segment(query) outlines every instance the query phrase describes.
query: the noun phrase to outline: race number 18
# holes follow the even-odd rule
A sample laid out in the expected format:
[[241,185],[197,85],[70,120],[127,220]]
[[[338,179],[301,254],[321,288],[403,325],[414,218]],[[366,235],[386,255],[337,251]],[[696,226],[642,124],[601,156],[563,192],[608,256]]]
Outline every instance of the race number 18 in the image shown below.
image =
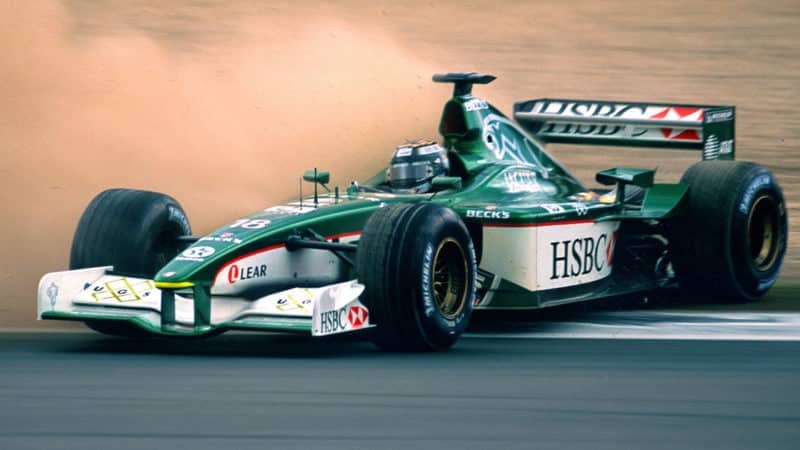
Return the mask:
[[228,228],[256,229],[260,229],[265,227],[269,225],[271,221],[267,219],[240,219],[231,224]]

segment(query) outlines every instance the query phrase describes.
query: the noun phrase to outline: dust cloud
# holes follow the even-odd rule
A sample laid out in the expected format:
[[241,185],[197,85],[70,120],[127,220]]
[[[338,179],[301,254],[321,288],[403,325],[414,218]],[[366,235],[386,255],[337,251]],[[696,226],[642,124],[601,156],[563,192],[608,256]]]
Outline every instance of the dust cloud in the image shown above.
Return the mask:
[[83,208],[97,192],[114,186],[163,191],[177,198],[188,212],[196,233],[207,232],[241,215],[296,195],[301,171],[314,167],[331,171],[334,185],[371,176],[387,161],[394,144],[425,134],[434,137],[436,121],[445,92],[428,81],[433,70],[375,31],[360,31],[330,15],[298,21],[291,11],[264,11],[260,14],[231,14],[232,6],[206,8],[177,4],[165,11],[158,3],[96,2],[0,2],[0,100],[1,199],[5,213],[0,234],[3,259],[0,275],[4,298],[0,302],[0,326],[33,325],[36,283],[43,272],[66,269],[72,234]]
[[[789,249],[780,282],[795,284],[800,270],[800,220],[800,116],[796,113],[800,98],[800,10],[796,0],[664,1],[653,0],[504,2],[502,7],[466,0],[341,0],[334,2],[315,0],[41,0],[34,2],[0,2],[0,195],[4,214],[0,229],[1,269],[0,326],[34,326],[36,282],[42,273],[66,268],[72,232],[85,205],[99,190],[118,186],[164,191],[181,200],[199,234],[238,216],[296,195],[298,174],[313,166],[332,171],[332,181],[339,185],[374,174],[385,162],[393,145],[407,138],[435,137],[438,117],[450,87],[429,82],[432,72],[477,71],[499,76],[493,84],[476,88],[476,93],[509,113],[512,101],[542,97],[737,105],[737,159],[760,162],[775,172],[786,194],[790,228]],[[596,170],[616,166],[658,168],[658,181],[674,181],[699,155],[685,152],[556,146],[552,153],[581,179],[590,183]]]

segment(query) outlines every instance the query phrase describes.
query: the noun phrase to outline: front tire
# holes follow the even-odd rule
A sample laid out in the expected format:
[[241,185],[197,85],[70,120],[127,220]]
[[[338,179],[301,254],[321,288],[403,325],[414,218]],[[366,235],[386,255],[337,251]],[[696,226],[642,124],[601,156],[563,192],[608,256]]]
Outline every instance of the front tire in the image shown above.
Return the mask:
[[359,281],[366,286],[362,299],[376,325],[373,341],[383,349],[395,351],[435,351],[449,349],[465,330],[472,314],[475,291],[476,258],[471,238],[459,216],[450,209],[440,205],[423,203],[390,205],[376,211],[367,222],[360,240],[356,263]]
[[704,161],[691,166],[681,178],[681,183],[689,185],[686,214],[677,219],[671,241],[674,266],[681,286],[688,294],[699,295],[718,301],[740,302],[757,300],[773,286],[778,277],[786,250],[788,229],[786,208],[782,191],[773,174],[764,167],[753,163],[730,161]]
[[[144,278],[152,278],[158,270],[178,254],[182,247],[177,237],[191,234],[191,226],[181,205],[171,197],[160,193],[128,189],[110,189],[100,193],[90,202],[79,221],[73,240],[70,258],[70,270],[111,265],[116,272]],[[135,336],[144,334],[140,329],[125,321],[86,321],[87,326],[101,333],[122,336]]]

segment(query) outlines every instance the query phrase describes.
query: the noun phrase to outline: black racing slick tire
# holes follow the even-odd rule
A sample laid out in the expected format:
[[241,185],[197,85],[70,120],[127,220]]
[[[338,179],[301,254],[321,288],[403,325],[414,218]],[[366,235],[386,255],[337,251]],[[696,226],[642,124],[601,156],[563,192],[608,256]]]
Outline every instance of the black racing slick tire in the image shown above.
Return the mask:
[[[183,248],[177,237],[191,235],[191,227],[188,219],[180,204],[171,197],[160,193],[128,189],[110,189],[100,193],[90,202],[80,219],[73,240],[70,259],[70,270],[111,265],[116,273],[147,278],[151,278]],[[138,328],[124,321],[86,321],[87,325],[94,330],[105,334],[129,336],[142,334]]]
[[773,174],[764,167],[753,163],[732,161],[702,161],[691,166],[681,178],[681,183],[688,185],[686,210],[676,221],[670,241],[673,265],[681,287],[688,296],[726,302],[756,301],[773,286],[779,275],[786,250],[788,229],[786,208],[782,191]]
[[475,291],[476,257],[471,238],[463,222],[455,212],[441,205],[426,203],[388,205],[376,211],[365,225],[356,256],[356,267],[359,281],[366,287],[361,299],[369,310],[371,323],[376,325],[372,339],[382,349],[393,351],[439,351],[449,349],[465,330],[472,314]]

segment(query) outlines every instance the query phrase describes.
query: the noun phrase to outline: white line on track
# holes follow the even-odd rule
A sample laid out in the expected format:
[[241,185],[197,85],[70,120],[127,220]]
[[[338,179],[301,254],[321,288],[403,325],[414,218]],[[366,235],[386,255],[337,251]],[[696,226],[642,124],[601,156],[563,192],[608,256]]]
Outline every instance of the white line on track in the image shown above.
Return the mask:
[[537,322],[518,323],[510,321],[501,326],[466,334],[467,338],[507,338],[520,339],[529,338],[620,339],[707,340],[782,341],[800,341],[800,313],[758,313],[654,312],[630,311],[620,312],[597,313],[579,321]]
[[[538,322],[508,320],[464,335],[465,338],[498,338],[521,339],[552,338],[569,339],[704,340],[777,341],[800,341],[800,313],[757,313],[735,312],[725,313],[693,312],[624,311],[594,313],[579,320]],[[87,329],[41,328],[0,328],[0,333],[34,333],[38,334],[77,333],[95,333]],[[236,334],[239,332],[230,332],[226,334]]]

